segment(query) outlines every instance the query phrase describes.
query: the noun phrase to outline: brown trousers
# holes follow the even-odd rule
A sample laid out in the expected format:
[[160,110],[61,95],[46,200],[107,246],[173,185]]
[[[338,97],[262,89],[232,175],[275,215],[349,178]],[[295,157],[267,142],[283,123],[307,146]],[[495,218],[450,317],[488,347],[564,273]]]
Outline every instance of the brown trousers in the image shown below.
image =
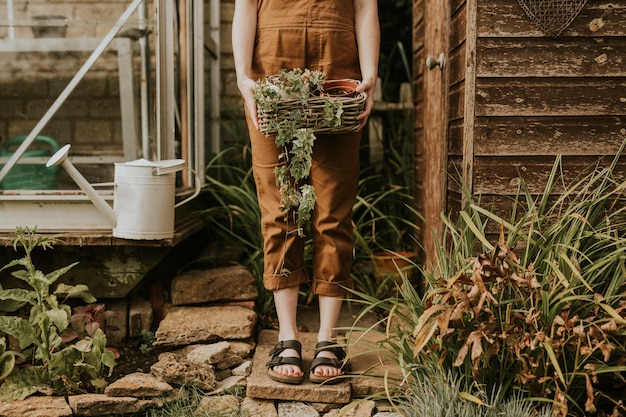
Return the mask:
[[[281,69],[305,68],[324,71],[328,79],[354,78],[360,80],[360,74],[354,22],[353,2],[344,0],[260,0],[252,75],[258,79],[275,74]],[[312,292],[326,296],[343,296],[353,285],[351,273],[354,242],[352,230],[352,210],[358,189],[359,173],[359,151],[361,131],[355,133],[318,135],[313,148],[313,161],[309,181],[315,188],[317,199],[312,216],[311,230],[313,262],[312,271]],[[280,197],[275,182],[274,168],[281,163],[278,159],[280,151],[275,145],[273,136],[265,136],[248,123],[252,149],[253,170],[262,217],[261,222],[264,241],[264,284],[267,290],[276,290],[300,285],[309,279],[304,266],[304,238],[298,236],[294,221],[286,221],[280,206]]]

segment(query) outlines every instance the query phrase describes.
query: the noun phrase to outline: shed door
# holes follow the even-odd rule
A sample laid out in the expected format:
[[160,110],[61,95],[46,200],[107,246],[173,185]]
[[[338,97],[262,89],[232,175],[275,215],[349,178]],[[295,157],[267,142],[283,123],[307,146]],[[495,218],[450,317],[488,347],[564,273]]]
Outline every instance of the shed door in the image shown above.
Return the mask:
[[434,244],[429,226],[438,237],[443,231],[439,215],[446,209],[447,167],[447,132],[448,120],[446,62],[448,57],[450,6],[449,0],[441,1],[426,1],[424,4],[424,62],[420,65],[427,65],[424,69],[423,98],[423,124],[424,128],[423,141],[423,194],[422,208],[426,223],[426,227],[423,232],[423,242],[428,265],[433,263],[434,259],[430,258],[430,254],[434,254]]

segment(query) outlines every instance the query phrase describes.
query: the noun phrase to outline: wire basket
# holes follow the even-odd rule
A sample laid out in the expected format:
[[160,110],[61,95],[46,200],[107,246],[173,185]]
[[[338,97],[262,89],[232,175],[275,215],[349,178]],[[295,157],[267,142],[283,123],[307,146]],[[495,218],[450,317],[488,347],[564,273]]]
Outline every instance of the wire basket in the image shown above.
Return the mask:
[[[304,99],[300,97],[288,98],[281,98],[277,100],[268,100],[270,106],[257,106],[257,113],[261,131],[268,136],[277,133],[276,127],[283,122],[296,121],[298,128],[305,128],[312,129],[314,133],[344,133],[358,130],[362,121],[355,118],[363,112],[367,96],[366,93],[358,93],[354,90],[360,83],[356,80],[332,80],[324,82],[322,90],[311,92],[309,96]],[[327,111],[335,111],[341,109],[340,125],[336,126],[328,126]]]

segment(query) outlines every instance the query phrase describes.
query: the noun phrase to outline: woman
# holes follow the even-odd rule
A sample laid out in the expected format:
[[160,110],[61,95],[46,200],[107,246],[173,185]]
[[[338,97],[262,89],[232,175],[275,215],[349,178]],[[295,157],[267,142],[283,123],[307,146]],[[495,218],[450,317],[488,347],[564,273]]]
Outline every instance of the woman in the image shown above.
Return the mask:
[[[301,351],[296,320],[299,285],[308,280],[303,261],[304,241],[294,230],[295,225],[286,223],[280,207],[280,198],[275,182],[274,167],[279,165],[279,151],[272,137],[266,137],[260,130],[253,93],[255,82],[280,70],[297,68],[323,71],[327,79],[361,79],[358,91],[368,93],[363,113],[358,116],[363,128],[373,107],[373,93],[377,77],[380,39],[377,0],[236,0],[233,24],[233,50],[238,86],[243,97],[251,142],[254,174],[262,217],[261,222],[264,241],[264,287],[273,292],[279,323],[279,342],[270,354],[273,358],[268,364],[268,374],[273,380],[296,384],[304,380]],[[359,147],[361,135],[361,130],[349,133],[317,135],[313,152],[313,163],[309,179],[315,187],[317,198],[311,222],[313,246],[313,264],[312,291],[319,297],[320,327],[316,349],[309,376],[312,382],[323,383],[343,374],[345,352],[335,344],[333,331],[337,324],[344,296],[353,286],[351,275],[353,243],[351,216],[359,179]]]

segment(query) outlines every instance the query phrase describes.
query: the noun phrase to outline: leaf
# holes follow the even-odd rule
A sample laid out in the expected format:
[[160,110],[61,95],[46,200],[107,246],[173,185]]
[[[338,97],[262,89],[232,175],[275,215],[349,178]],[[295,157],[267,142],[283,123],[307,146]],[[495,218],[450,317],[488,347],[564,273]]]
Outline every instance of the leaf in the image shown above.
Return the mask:
[[0,383],[6,379],[12,372],[15,366],[16,361],[15,358],[16,355],[15,352],[4,352],[0,357]]
[[31,291],[24,289],[20,289],[16,288],[14,289],[0,290],[0,300],[11,300],[23,303],[28,303],[32,305],[37,301],[35,294]]
[[618,322],[623,325],[626,324],[626,319],[625,319],[621,316],[619,314],[614,308],[604,303],[599,303],[598,305],[608,314]]
[[460,398],[474,403],[480,406],[486,406],[487,404],[479,398],[469,393],[464,391],[460,391],[458,394]]
[[86,339],[82,339],[73,345],[74,348],[80,352],[85,353],[91,351],[93,344],[94,343],[90,340]]
[[472,220],[469,215],[466,211],[461,211],[460,214],[466,224],[469,228],[480,241],[489,251],[493,251],[494,247],[486,238],[484,233],[479,230]]
[[413,356],[416,357],[423,349],[427,344],[438,329],[438,324],[436,320],[434,320],[420,328],[418,332],[414,333],[415,339],[413,351]]
[[563,372],[561,369],[555,353],[552,347],[549,343],[550,342],[543,342],[542,344],[547,353],[554,368],[559,378],[563,385],[563,386],[567,386],[564,376]]
[[15,337],[18,340],[21,351],[33,344],[38,344],[37,334],[34,329],[27,320],[12,316],[0,316],[0,331]]
[[42,385],[35,368],[20,368],[11,374],[0,387],[0,401],[17,401],[22,400],[38,391],[37,385]]
[[44,312],[51,320],[59,332],[63,332],[68,326],[70,321],[70,317],[68,313],[65,309],[60,308],[56,309],[51,309]]
[[81,297],[84,302],[89,304],[97,302],[97,300],[90,292],[88,286],[83,284],[76,285],[74,286],[63,283],[59,283],[55,289],[54,294],[59,295],[63,294],[70,298]]
[[78,264],[78,262],[75,262],[71,264],[62,268],[56,270],[50,273],[45,276],[46,280],[51,284],[55,282],[57,279],[63,275],[72,268]]

